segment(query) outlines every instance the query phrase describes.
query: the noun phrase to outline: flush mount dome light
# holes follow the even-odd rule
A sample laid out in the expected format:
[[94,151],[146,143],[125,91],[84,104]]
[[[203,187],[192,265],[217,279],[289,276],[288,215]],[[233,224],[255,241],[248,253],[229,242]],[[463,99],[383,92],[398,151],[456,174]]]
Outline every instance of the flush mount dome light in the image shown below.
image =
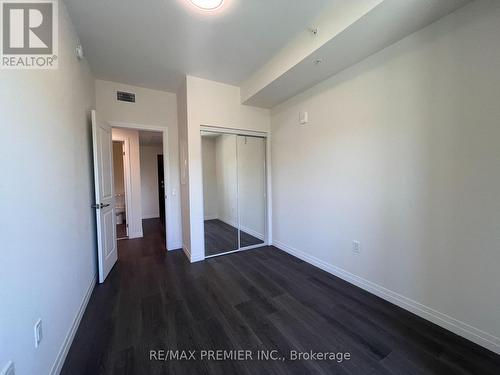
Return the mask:
[[219,8],[223,5],[224,0],[189,0],[190,2],[198,8],[205,11],[211,11],[215,10]]

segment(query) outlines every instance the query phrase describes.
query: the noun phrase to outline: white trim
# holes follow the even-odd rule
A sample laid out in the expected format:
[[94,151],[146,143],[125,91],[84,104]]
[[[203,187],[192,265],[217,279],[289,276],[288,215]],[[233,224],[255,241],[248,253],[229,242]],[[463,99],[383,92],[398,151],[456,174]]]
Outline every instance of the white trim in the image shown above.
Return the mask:
[[260,243],[255,245],[251,245],[244,247],[241,248],[240,251],[244,251],[249,250],[260,248],[268,246],[268,243],[264,242],[265,243]]
[[270,133],[267,139],[266,146],[266,179],[267,183],[266,190],[266,211],[267,215],[266,228],[266,235],[267,243],[271,244],[273,240],[273,223],[272,219],[273,215],[272,195],[272,167],[271,150],[272,134]]
[[138,130],[142,130],[153,131],[162,132],[169,128],[161,126],[132,123],[113,121],[109,121],[108,123],[113,127],[124,128]]
[[[169,139],[168,126],[161,126],[130,123],[111,121],[108,122],[112,127],[139,130],[144,130],[162,132],[164,172],[165,186],[165,215],[166,241],[165,246],[167,250],[171,250],[178,249],[177,243],[171,242],[171,239],[176,237],[174,232],[173,221],[168,218],[172,218],[176,215],[173,209],[172,194],[172,182],[173,180],[170,171],[170,166]],[[129,238],[134,238],[129,235]]]
[[129,229],[131,221],[130,220],[130,211],[134,208],[132,207],[131,190],[132,192],[131,183],[131,178],[130,155],[130,140],[125,138],[124,144],[125,152],[124,150],[125,155],[123,155],[124,168],[125,188],[125,192],[126,206],[125,210],[126,218],[126,231],[128,237],[129,235]]
[[231,134],[247,136],[254,136],[264,138],[268,138],[268,132],[256,131],[242,129],[232,128],[228,128],[216,126],[204,125],[200,125],[200,132],[209,132],[216,133]]
[[131,180],[130,157],[130,139],[127,137],[112,136],[112,142],[123,142],[123,147],[125,150],[125,155],[123,155],[124,182],[125,193],[126,205],[125,209],[126,221],[126,227],[127,237],[129,237],[129,229],[131,221],[131,213],[133,210],[131,194]]
[[[236,178],[236,206],[237,226],[236,224],[237,232],[238,250],[242,249],[241,248],[241,236],[239,230],[241,226],[240,193],[240,183],[239,179],[240,173],[240,166],[239,159],[238,144],[239,134],[235,134],[235,144]],[[204,252],[206,255],[206,248]]]
[[128,235],[128,239],[132,239],[141,238],[143,237],[143,232],[142,231],[138,232],[131,233]]
[[183,247],[181,242],[176,242],[178,243],[172,243],[173,248],[167,250],[170,251],[174,251],[182,249]]
[[500,338],[472,326],[468,324],[404,296],[370,281],[360,277],[345,270],[283,243],[275,240],[272,244],[280,249],[317,267],[342,279],[398,306],[415,314],[450,331],[494,352],[500,355]]
[[64,363],[76,333],[82,318],[91,296],[94,289],[97,283],[97,275],[94,275],[90,284],[86,292],[76,315],[68,332],[67,333],[65,338],[54,363],[50,371],[49,375],[58,375],[60,372]]
[[202,255],[195,257],[191,257],[190,262],[193,263],[201,261],[204,261],[206,257],[203,255]]
[[252,245],[234,250],[221,253],[214,254],[206,256],[205,255],[205,259],[207,259],[230,254],[235,253],[242,252],[267,246],[267,244],[263,243],[262,244]]
[[240,231],[244,232],[263,241],[265,241],[265,234],[260,233],[250,228],[244,226],[240,226]]
[[204,216],[204,220],[206,221],[207,220],[214,220],[219,219],[218,215],[214,215],[216,214],[212,215]]
[[217,219],[228,225],[232,226],[233,228],[238,230],[238,226],[240,228],[239,230],[255,237],[266,242],[265,239],[265,235],[247,227],[240,225],[236,222],[231,222],[233,221],[223,218],[215,218]]
[[230,251],[214,254],[210,255],[206,255],[205,258],[206,259],[208,259],[221,256],[230,254],[240,252],[243,250],[237,249],[235,250]]
[[196,257],[192,257],[190,249],[185,245],[183,245],[182,248],[184,253],[190,262],[191,263],[193,263],[205,260],[205,256],[204,255]]
[[236,222],[231,221],[230,219],[226,218],[219,217],[217,219],[228,225],[233,227],[234,229],[238,229],[238,223]]
[[[228,128],[206,125],[200,125],[200,139],[203,132],[208,132],[226,134],[233,134],[243,136],[250,136],[263,138],[265,143],[264,167],[265,169],[265,210],[265,233],[263,235],[246,227],[240,227],[239,203],[238,206],[238,223],[233,223],[230,221],[220,217],[216,217],[213,219],[218,219],[226,223],[258,238],[264,241],[264,243],[253,246],[245,247],[241,248],[240,239],[240,235],[238,238],[238,250],[228,252],[215,255],[216,256],[227,254],[243,250],[247,250],[268,245],[272,243],[272,207],[271,160],[271,133],[264,131],[256,131],[233,128]],[[237,194],[239,197],[239,185],[237,180]],[[203,253],[205,254],[206,250],[203,243]],[[206,258],[213,257],[214,255],[210,256],[203,256]],[[203,228],[203,235],[205,235],[204,226]],[[205,217],[204,217],[204,220],[211,220]],[[202,172],[203,174],[203,168],[201,168]]]
[[160,217],[159,213],[153,213],[155,214],[150,214],[144,215],[142,216],[142,220],[144,220],[158,218]]

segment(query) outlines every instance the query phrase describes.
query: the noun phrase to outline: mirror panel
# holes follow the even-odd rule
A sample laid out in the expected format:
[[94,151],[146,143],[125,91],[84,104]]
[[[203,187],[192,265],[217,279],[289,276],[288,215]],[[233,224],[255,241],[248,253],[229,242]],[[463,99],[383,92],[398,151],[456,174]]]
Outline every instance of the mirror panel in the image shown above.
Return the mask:
[[204,203],[205,252],[206,257],[239,249],[238,216],[237,177],[237,153],[236,148],[237,136],[233,134],[226,134],[202,131],[201,135],[202,147],[203,185]]
[[240,248],[264,244],[266,236],[266,172],[265,168],[266,146],[264,138],[248,136],[237,136],[237,143],[238,202],[239,218]]

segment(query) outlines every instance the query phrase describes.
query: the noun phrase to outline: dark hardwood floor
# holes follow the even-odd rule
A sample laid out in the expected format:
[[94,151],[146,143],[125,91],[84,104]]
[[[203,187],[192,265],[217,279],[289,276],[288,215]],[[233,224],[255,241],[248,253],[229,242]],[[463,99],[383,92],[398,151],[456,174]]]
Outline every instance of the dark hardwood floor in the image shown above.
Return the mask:
[[117,238],[120,239],[127,238],[127,231],[126,224],[124,223],[122,224],[117,224],[116,226]]
[[[238,229],[218,219],[212,220],[205,220],[205,252],[206,256],[218,254],[239,249],[238,248]],[[264,241],[249,234],[243,231],[240,231],[241,239],[241,247],[245,247],[264,243]]]
[[[164,233],[158,220],[145,220],[144,225],[145,238],[119,241],[119,260],[105,284],[96,286],[62,370],[63,375],[136,374],[426,374],[500,374],[499,356],[291,256],[272,247],[267,247],[210,259],[190,265],[182,251],[164,252]],[[234,349],[259,350],[276,350],[286,358],[290,351],[348,352],[351,358],[340,363],[331,360],[262,361],[252,360],[244,361],[184,360],[150,361],[150,350],[178,350]]]

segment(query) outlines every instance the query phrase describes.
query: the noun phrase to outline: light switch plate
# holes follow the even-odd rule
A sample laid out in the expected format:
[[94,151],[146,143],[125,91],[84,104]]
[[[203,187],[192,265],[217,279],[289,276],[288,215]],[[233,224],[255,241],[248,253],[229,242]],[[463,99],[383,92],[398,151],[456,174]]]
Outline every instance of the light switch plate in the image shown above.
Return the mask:
[[308,123],[308,112],[300,112],[299,115],[299,123],[302,125],[304,125]]
[[352,250],[354,254],[360,254],[361,250],[361,246],[359,241],[352,241]]
[[43,338],[42,324],[42,320],[40,319],[38,319],[34,326],[35,345],[36,348],[38,348]]

